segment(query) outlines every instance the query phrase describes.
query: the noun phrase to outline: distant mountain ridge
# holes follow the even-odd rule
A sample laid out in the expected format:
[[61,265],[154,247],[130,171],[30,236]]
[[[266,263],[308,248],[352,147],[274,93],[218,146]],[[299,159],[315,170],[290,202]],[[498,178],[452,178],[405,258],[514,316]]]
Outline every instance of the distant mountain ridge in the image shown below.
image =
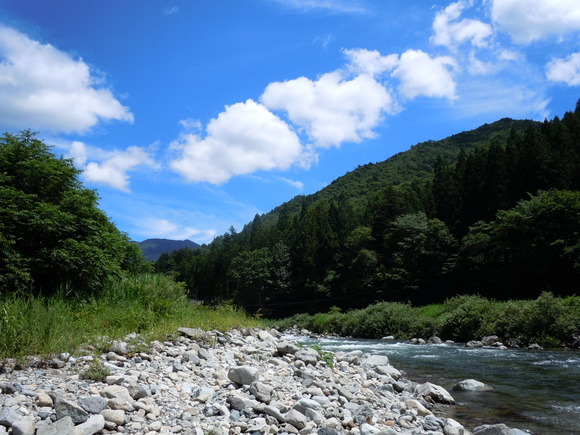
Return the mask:
[[163,253],[170,253],[183,248],[193,249],[197,249],[200,245],[190,240],[174,240],[153,238],[155,239],[148,239],[138,243],[145,257],[149,261],[157,261]]

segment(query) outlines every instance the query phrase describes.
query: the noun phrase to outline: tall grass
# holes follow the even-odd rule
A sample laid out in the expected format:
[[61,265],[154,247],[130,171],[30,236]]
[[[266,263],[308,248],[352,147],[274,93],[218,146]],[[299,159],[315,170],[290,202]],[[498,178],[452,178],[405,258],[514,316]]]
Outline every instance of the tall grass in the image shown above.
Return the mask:
[[354,310],[344,313],[334,311],[312,315],[302,314],[275,322],[282,327],[298,326],[320,333],[328,333],[365,338],[379,338],[390,335],[403,339],[418,337],[428,338],[432,335],[437,335],[444,339],[460,341],[478,340],[487,335],[496,335],[507,343],[525,345],[536,343],[549,347],[555,347],[572,341],[573,334],[580,333],[580,297],[575,296],[559,298],[550,293],[544,293],[535,300],[498,302],[474,295],[455,296],[444,303],[419,307],[401,303],[381,302],[360,310]]
[[165,276],[152,274],[134,275],[112,280],[107,284],[103,294],[96,298],[86,299],[72,299],[66,296],[64,291],[51,298],[37,298],[14,295],[7,296],[0,300],[0,357],[12,357],[21,358],[28,355],[49,355],[62,352],[76,352],[83,344],[100,342],[104,336],[109,342],[136,331],[147,339],[159,339],[175,332],[178,327],[200,327],[207,330],[219,330],[260,325],[257,320],[230,306],[207,307],[191,303],[186,297],[184,286]]

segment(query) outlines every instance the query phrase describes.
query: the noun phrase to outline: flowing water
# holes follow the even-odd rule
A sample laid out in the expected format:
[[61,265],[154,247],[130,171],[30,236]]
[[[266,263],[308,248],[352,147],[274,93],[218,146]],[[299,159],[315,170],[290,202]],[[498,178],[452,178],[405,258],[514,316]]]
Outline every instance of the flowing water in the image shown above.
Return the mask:
[[[549,351],[543,350],[481,348],[477,349],[466,348],[463,344],[419,345],[396,341],[326,338],[314,339],[296,336],[294,340],[304,344],[318,344],[323,350],[342,351],[362,350],[369,353],[387,355],[392,365],[406,373],[407,377],[416,382],[431,382],[448,389],[458,403],[445,409],[444,416],[454,418],[470,430],[481,424],[504,423],[509,426],[537,434],[560,435],[580,435],[580,351],[574,350]],[[475,379],[494,387],[494,392],[463,392],[451,391],[454,384],[465,379]]]

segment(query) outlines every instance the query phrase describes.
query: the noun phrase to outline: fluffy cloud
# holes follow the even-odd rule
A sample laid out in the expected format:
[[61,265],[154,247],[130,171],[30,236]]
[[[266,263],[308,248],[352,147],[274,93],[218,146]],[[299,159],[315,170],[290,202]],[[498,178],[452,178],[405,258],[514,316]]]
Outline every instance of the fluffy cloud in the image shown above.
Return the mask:
[[491,26],[478,20],[468,19],[457,21],[463,11],[467,6],[466,2],[461,1],[448,5],[443,11],[436,15],[433,25],[434,34],[431,39],[433,43],[437,45],[450,46],[463,43],[469,41],[474,45],[480,47],[485,46],[489,37],[493,34],[493,30]]
[[95,87],[97,79],[91,75],[89,67],[81,60],[74,60],[68,55],[47,44],[42,44],[9,27],[0,26],[0,112],[0,118],[3,125],[10,128],[22,128],[45,129],[61,132],[80,132],[88,130],[101,120],[119,120],[132,122],[134,116],[113,95],[109,89]]
[[348,49],[343,52],[349,60],[349,69],[356,74],[365,74],[374,77],[391,70],[398,64],[398,57],[395,53],[387,56],[381,55],[377,50],[355,49]]
[[378,125],[382,119],[383,112],[392,112],[394,107],[390,93],[370,75],[362,74],[349,80],[344,78],[342,72],[333,72],[322,75],[316,82],[305,77],[282,82],[269,83],[260,100],[270,109],[285,111],[290,121],[306,131],[318,147],[338,146],[344,142],[359,142],[364,139],[375,137],[372,129]]
[[426,53],[420,50],[408,50],[401,55],[397,66],[391,75],[400,80],[399,92],[406,98],[411,99],[421,96],[454,99],[456,98],[456,85],[450,70],[456,67],[455,61],[450,57],[445,56],[432,58]]
[[263,105],[250,99],[243,103],[238,103],[228,107],[207,125],[205,137],[190,133],[182,134],[180,138],[172,143],[173,148],[180,150],[181,156],[170,163],[171,167],[189,181],[205,181],[216,184],[224,183],[233,176],[247,174],[260,170],[286,169],[300,161],[303,149],[297,136],[286,123],[266,109]]
[[[108,186],[126,192],[130,192],[129,185],[129,172],[143,166],[153,168],[157,168],[158,166],[144,149],[137,147],[130,147],[123,151],[106,151],[101,149],[89,147],[82,142],[76,141],[71,144],[67,157],[74,159],[76,166],[83,169],[83,177],[85,181]],[[93,161],[87,162],[90,158],[103,160],[99,163]]]
[[499,26],[509,33],[515,43],[529,43],[533,41],[553,36],[560,37],[572,32],[580,30],[580,11],[578,0],[492,0],[492,18]]
[[580,86],[580,53],[574,53],[564,59],[555,59],[547,65],[546,73],[549,80],[556,82],[563,82],[571,86]]
[[191,227],[178,224],[167,219],[157,218],[147,218],[136,223],[139,228],[139,232],[149,238],[165,238],[175,240],[180,240],[191,239],[202,240],[208,242],[212,240],[217,233],[215,230],[199,230]]

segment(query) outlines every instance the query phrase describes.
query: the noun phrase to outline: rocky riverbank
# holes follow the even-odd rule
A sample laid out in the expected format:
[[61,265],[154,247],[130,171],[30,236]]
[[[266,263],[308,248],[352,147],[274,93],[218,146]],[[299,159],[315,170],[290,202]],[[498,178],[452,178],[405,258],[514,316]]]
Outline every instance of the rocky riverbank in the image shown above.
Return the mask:
[[90,354],[78,358],[64,354],[47,361],[31,358],[25,364],[4,360],[0,375],[0,434],[26,435],[163,434],[219,435],[258,434],[382,435],[411,434],[454,435],[515,435],[525,433],[502,425],[481,426],[470,431],[455,420],[444,417],[444,407],[454,405],[454,398],[441,387],[430,383],[416,384],[391,365],[386,356],[364,354],[359,351],[335,354],[297,345],[284,339],[277,330],[233,330],[224,334],[181,327],[171,340],[146,344],[135,334],[109,345],[106,352],[97,357]]

